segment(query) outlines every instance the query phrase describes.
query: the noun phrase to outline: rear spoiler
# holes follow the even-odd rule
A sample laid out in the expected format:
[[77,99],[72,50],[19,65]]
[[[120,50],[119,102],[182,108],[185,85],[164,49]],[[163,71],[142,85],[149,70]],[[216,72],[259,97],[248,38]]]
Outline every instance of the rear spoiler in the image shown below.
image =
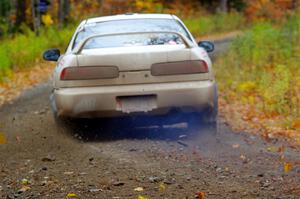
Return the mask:
[[148,31],[146,32],[130,32],[118,33],[100,34],[93,35],[84,39],[73,49],[72,53],[75,54],[80,54],[88,41],[94,38],[100,37],[113,36],[126,35],[143,34],[173,34],[177,35],[182,39],[184,43],[187,48],[192,48],[195,46],[194,43],[190,41],[187,37],[182,34],[177,32],[167,31]]

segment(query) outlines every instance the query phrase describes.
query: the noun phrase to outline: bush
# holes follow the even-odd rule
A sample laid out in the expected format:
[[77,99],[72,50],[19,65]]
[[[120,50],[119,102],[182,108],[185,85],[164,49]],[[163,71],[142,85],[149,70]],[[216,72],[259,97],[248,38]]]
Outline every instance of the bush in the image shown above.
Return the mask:
[[[299,116],[300,98],[300,92],[299,87],[300,83],[299,78],[300,71],[298,64],[300,61],[299,50],[300,38],[300,16],[296,15],[288,18],[286,23],[280,26],[265,22],[256,24],[242,36],[234,40],[231,45],[229,50],[216,65],[217,77],[220,82],[221,88],[226,94],[228,90],[233,90],[237,97],[252,99],[255,98],[259,107],[266,112],[293,115],[295,118]],[[251,82],[251,89],[249,90],[247,86]]]
[[5,39],[1,41],[0,50],[0,80],[7,76],[9,76],[12,74],[12,70],[17,70],[26,68],[31,66],[35,63],[41,60],[41,56],[44,50],[48,48],[62,48],[66,47],[73,33],[73,28],[66,28],[62,30],[55,28],[49,28],[41,30],[39,38],[30,30],[25,28],[24,34],[20,34],[9,40]]
[[206,35],[212,33],[228,32],[229,31],[238,30],[244,27],[245,23],[244,16],[238,13],[233,12],[228,14],[220,13],[215,15],[207,16],[192,17],[184,20],[184,22],[188,28],[194,36],[199,36]]

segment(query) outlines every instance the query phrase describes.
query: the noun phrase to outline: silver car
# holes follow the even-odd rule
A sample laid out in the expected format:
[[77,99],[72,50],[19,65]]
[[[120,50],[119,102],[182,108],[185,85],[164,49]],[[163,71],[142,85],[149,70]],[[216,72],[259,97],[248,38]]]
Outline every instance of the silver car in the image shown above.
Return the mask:
[[197,43],[182,21],[177,16],[166,14],[126,14],[112,16],[86,19],[79,24],[66,50],[65,54],[61,55],[59,49],[51,49],[46,51],[43,56],[45,60],[58,62],[53,74],[53,93],[51,97],[52,108],[57,118],[68,117],[74,118],[109,117],[116,117],[130,114],[140,115],[144,114],[151,115],[165,114],[173,110],[178,110],[183,113],[202,113],[205,119],[213,124],[217,122],[217,98],[217,89],[211,62],[208,53],[214,50],[214,44],[204,41]]

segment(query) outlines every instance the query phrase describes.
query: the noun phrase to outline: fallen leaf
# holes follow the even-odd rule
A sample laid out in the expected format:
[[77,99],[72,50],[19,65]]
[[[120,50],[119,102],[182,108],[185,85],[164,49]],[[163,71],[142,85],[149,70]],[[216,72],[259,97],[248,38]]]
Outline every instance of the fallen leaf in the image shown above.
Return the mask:
[[197,192],[195,196],[196,199],[204,199],[205,197],[205,193],[203,192]]
[[50,155],[47,156],[42,158],[42,161],[45,162],[52,162],[56,160],[56,158]]
[[268,147],[267,150],[269,152],[278,152],[278,148],[274,147]]
[[23,185],[27,185],[31,183],[30,182],[28,179],[25,178],[21,180],[21,184]]
[[20,136],[16,136],[16,140],[18,144],[19,142],[20,144],[21,140]]
[[284,172],[286,173],[290,172],[292,168],[292,164],[290,163],[284,163]]
[[144,190],[142,187],[138,187],[134,189],[134,191],[141,192]]
[[22,188],[18,190],[18,193],[23,193],[31,189],[29,186],[23,186]]
[[64,175],[70,175],[74,174],[74,172],[64,172]]
[[126,183],[118,181],[116,182],[114,182],[113,185],[116,186],[122,186]]
[[165,183],[160,183],[159,186],[159,191],[161,192],[165,192],[166,188],[167,187],[163,184]]
[[67,196],[67,198],[74,198],[78,196],[74,193],[68,193]]
[[296,129],[300,129],[300,120],[296,120],[293,125],[294,128]]
[[244,160],[242,161],[246,160],[246,156],[244,155],[240,155],[240,159]]
[[102,192],[104,190],[100,189],[90,189],[89,192]]
[[6,144],[7,143],[6,136],[2,133],[0,133],[0,144]]
[[232,147],[233,148],[235,149],[240,147],[240,145],[238,144],[233,144]]
[[138,197],[138,199],[148,199],[148,197],[144,196],[143,196],[139,194]]
[[284,153],[285,148],[286,147],[282,146],[278,148],[277,152],[280,153]]

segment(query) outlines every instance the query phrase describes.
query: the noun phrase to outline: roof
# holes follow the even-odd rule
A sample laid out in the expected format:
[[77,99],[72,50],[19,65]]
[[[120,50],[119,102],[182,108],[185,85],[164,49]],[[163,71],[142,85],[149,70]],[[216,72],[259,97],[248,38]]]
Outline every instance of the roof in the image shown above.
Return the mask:
[[99,17],[87,19],[86,23],[95,23],[107,21],[119,20],[136,19],[151,19],[155,18],[164,19],[173,19],[173,16],[169,14],[141,14],[133,13],[131,14],[125,14],[109,16]]

